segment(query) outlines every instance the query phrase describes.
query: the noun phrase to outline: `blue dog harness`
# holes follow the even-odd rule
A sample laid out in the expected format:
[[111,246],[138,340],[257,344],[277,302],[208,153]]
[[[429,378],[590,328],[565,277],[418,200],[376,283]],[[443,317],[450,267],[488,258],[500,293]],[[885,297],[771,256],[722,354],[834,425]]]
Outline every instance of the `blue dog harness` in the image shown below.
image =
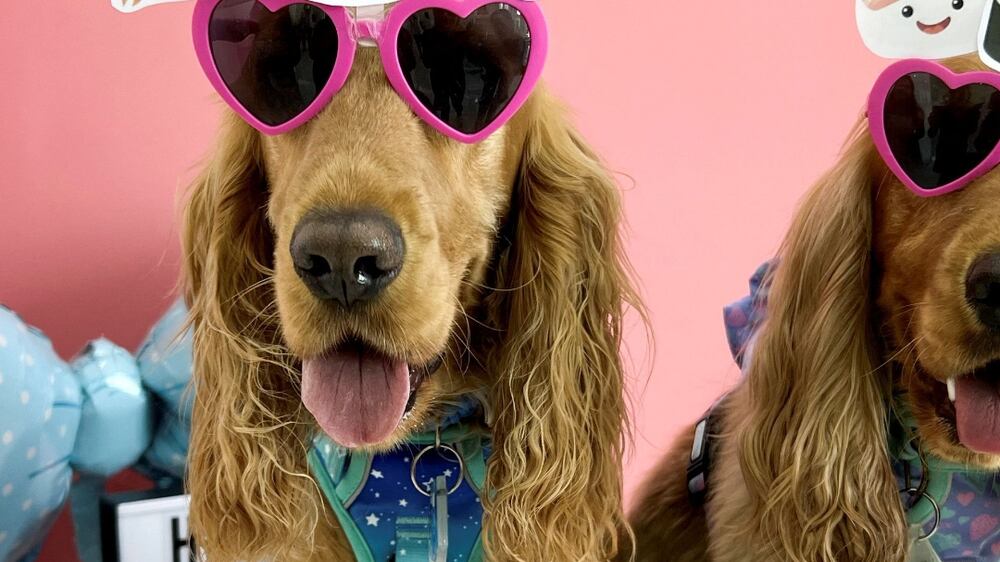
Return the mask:
[[916,438],[916,423],[898,399],[895,409],[901,415],[892,424],[890,438],[890,455],[900,488],[904,490],[919,489],[920,493],[910,492],[912,502],[907,511],[907,519],[912,530],[924,536],[941,562],[995,562],[1000,560],[1000,473],[979,470],[939,459],[925,452],[922,460]]
[[311,471],[333,510],[359,562],[481,562],[483,558],[481,531],[483,510],[481,501],[490,451],[489,432],[463,418],[476,407],[468,402],[441,423],[442,428],[421,433],[393,451],[373,455],[363,451],[353,451],[339,446],[324,434],[316,435],[308,455]]

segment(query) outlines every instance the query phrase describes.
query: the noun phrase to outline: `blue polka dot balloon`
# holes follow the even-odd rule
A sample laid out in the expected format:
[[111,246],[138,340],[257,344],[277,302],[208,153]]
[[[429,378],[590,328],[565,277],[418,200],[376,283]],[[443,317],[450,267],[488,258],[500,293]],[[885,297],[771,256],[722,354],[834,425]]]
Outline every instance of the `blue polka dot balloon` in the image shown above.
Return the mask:
[[[100,479],[138,463],[143,469],[176,478],[183,476],[190,428],[190,393],[186,392],[191,370],[191,335],[184,331],[187,313],[182,303],[177,303],[151,331],[137,358],[103,338],[90,343],[69,365],[54,352],[51,342],[38,330],[26,324],[12,311],[0,305],[0,562],[25,562],[33,559],[69,494],[74,470]],[[82,549],[98,537],[76,537]]]
[[72,473],[69,461],[76,441],[83,398],[79,384],[70,369],[55,353],[49,340],[39,331],[25,324],[11,310],[0,307],[0,560],[16,561],[28,557],[42,541],[68,495]]
[[148,396],[143,386],[136,360],[125,350],[104,339],[100,339],[90,343],[71,365],[83,394],[79,429],[70,462],[74,469],[81,472],[107,477],[136,462],[151,441],[152,423]]
[[137,359],[144,385],[149,389],[155,398],[156,432],[151,444],[144,454],[143,461],[152,468],[178,479],[183,478],[189,441],[190,427],[194,393],[188,384],[191,377],[193,335],[186,325],[188,313],[183,301],[178,301],[153,328],[140,348]]

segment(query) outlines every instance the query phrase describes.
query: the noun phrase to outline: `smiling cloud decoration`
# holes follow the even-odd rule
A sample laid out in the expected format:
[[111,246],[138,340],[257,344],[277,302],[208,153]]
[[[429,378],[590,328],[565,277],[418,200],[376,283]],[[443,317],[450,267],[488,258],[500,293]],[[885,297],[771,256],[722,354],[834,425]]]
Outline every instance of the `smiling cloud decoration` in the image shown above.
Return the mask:
[[856,0],[857,26],[866,46],[874,53],[885,58],[914,58],[937,59],[960,55],[976,51],[979,28],[987,0]]

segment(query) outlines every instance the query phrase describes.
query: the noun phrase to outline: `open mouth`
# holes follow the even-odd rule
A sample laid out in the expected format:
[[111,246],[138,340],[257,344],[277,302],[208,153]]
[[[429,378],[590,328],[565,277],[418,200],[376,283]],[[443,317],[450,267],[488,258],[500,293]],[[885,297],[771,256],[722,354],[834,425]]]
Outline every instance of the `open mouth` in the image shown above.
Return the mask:
[[933,35],[941,32],[948,28],[951,22],[951,18],[949,17],[940,22],[933,24],[925,24],[917,20],[917,26],[922,32]]
[[354,447],[376,444],[387,439],[413,407],[417,390],[424,381],[439,368],[442,362],[440,356],[426,365],[412,366],[402,359],[391,357],[360,339],[353,338],[318,356],[303,359],[302,371],[302,402],[315,418],[321,429],[341,446]]
[[995,360],[970,373],[957,377],[951,377],[947,382],[949,398],[954,403],[957,432],[960,442],[966,447],[977,452],[1000,455],[1000,360]]

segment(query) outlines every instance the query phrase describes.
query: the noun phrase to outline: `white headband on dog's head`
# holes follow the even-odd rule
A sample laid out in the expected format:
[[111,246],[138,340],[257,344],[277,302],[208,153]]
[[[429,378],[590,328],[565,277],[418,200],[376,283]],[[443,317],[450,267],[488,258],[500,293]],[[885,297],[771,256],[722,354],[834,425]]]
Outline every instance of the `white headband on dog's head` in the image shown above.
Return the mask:
[[124,13],[132,13],[153,5],[173,2],[188,1],[186,0],[111,0],[112,6],[117,10]]
[[[119,11],[125,13],[131,13],[136,12],[144,8],[160,4],[191,1],[189,0],[111,0],[112,6]],[[354,7],[375,6],[392,3],[395,0],[312,0],[315,2],[332,6]]]

